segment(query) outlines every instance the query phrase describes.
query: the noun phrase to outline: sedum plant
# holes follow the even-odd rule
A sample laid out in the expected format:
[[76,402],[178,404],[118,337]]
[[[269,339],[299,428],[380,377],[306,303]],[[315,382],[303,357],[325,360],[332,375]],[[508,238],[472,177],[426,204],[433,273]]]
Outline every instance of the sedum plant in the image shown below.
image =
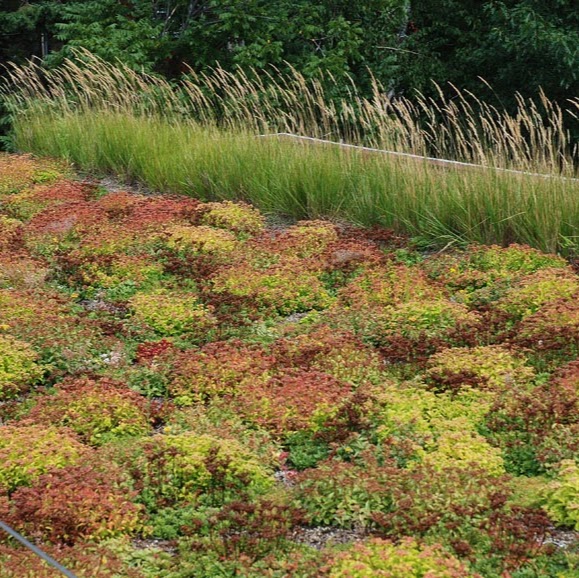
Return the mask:
[[224,201],[224,202],[203,204],[200,208],[203,213],[201,219],[201,224],[225,229],[241,235],[255,235],[262,232],[265,226],[265,220],[262,214],[256,209],[245,203],[239,202]]
[[147,435],[151,431],[150,415],[144,398],[120,383],[105,379],[95,380],[80,378],[68,380],[58,386],[54,394],[41,396],[26,418],[35,422],[50,425],[65,426],[77,433],[82,441],[90,445],[98,446],[114,439]]
[[[0,289],[13,289],[20,290],[33,289],[41,287],[47,279],[49,270],[45,263],[28,257],[23,255],[2,254],[1,249],[2,240],[0,240]],[[0,216],[0,239],[2,235],[2,225]]]
[[0,490],[11,491],[20,486],[31,484],[43,474],[54,468],[62,468],[75,463],[89,450],[79,442],[72,432],[52,426],[34,425],[36,424],[22,425],[3,425],[0,440]]
[[528,387],[534,377],[534,372],[532,368],[527,366],[524,358],[514,355],[504,346],[492,345],[469,348],[461,347],[450,348],[435,354],[429,360],[426,375],[429,380],[437,390],[455,390],[468,385],[496,391],[506,390],[521,387]]
[[256,494],[263,493],[273,485],[272,472],[249,450],[236,440],[190,431],[177,434],[157,435],[107,449],[114,459],[132,475],[135,487],[139,492],[139,500],[153,511],[167,507],[202,504],[209,505],[220,505],[238,496],[241,490]]
[[276,244],[283,255],[291,256],[306,260],[314,258],[323,254],[330,245],[338,240],[338,234],[335,226],[331,223],[327,221],[317,220],[311,221],[301,221],[290,227],[276,238]]
[[166,234],[165,246],[179,254],[202,255],[207,255],[211,256],[219,261],[226,261],[230,254],[238,248],[238,242],[234,234],[228,231],[208,226],[197,226],[173,225],[167,229]]
[[66,264],[70,272],[68,278],[73,285],[80,288],[86,297],[104,298],[111,301],[125,301],[139,291],[151,291],[159,286],[163,276],[163,266],[146,255],[86,255],[79,251],[74,251],[66,257]]
[[413,300],[393,306],[389,306],[375,312],[366,313],[361,317],[353,317],[360,333],[363,338],[379,348],[385,357],[392,362],[422,362],[437,350],[450,346],[468,345],[477,340],[477,333],[481,326],[481,318],[476,312],[472,312],[464,305],[444,300]]
[[246,385],[253,386],[269,379],[273,374],[273,366],[275,361],[271,355],[267,355],[261,348],[244,344],[238,341],[214,342],[197,351],[186,351],[173,357],[169,374],[169,392],[177,404],[185,406],[200,402],[205,402],[219,397],[234,395]]
[[43,368],[37,363],[38,359],[38,355],[29,344],[23,341],[16,339],[9,335],[0,335],[0,402],[16,397],[38,381],[42,376],[44,372]]
[[579,362],[573,362],[561,368],[548,382],[540,384],[529,390],[517,390],[507,391],[498,396],[491,410],[486,417],[484,426],[485,434],[495,446],[500,447],[510,472],[526,476],[541,474],[551,471],[564,459],[573,459],[579,449]]
[[354,308],[380,306],[389,306],[412,301],[441,299],[444,295],[444,291],[429,280],[419,268],[400,264],[391,264],[391,265],[367,268],[351,279],[347,285],[339,291],[340,304]]
[[3,517],[22,532],[40,537],[54,544],[62,544],[73,545],[79,542],[98,541],[125,534],[131,534],[143,529],[142,506],[132,502],[135,492],[128,490],[126,475],[117,467],[108,463],[106,470],[85,464],[56,469],[40,475],[29,487],[20,487],[11,495],[9,500],[0,500],[0,511]]
[[41,183],[48,183],[59,179],[70,174],[70,170],[63,162],[44,159],[36,159],[29,155],[14,155],[0,154],[0,197],[16,193],[30,186]]
[[94,192],[94,186],[87,183],[81,183],[61,180],[49,185],[37,185],[23,190],[16,194],[10,195],[3,204],[3,208],[8,215],[24,221],[28,221],[48,207],[54,207],[75,201],[80,202],[88,201]]
[[108,365],[106,359],[118,355],[122,359],[122,345],[113,337],[104,333],[95,321],[79,315],[79,309],[67,295],[61,292],[38,289],[30,290],[0,290],[0,326],[17,338],[30,344],[39,355],[39,361],[50,373],[48,377],[52,379],[66,374],[93,371]]
[[257,380],[243,384],[234,399],[238,409],[246,420],[280,436],[306,429],[315,431],[323,426],[325,422],[337,414],[342,404],[346,403],[353,390],[352,384],[318,371],[317,370],[288,370],[267,380]]
[[490,445],[485,438],[470,428],[469,419],[457,418],[444,424],[447,429],[441,433],[431,447],[427,447],[427,452],[421,461],[426,465],[441,471],[447,468],[459,468],[468,469],[475,467],[493,476],[500,476],[506,474],[501,450]]
[[15,239],[19,228],[22,224],[21,220],[4,215],[0,213],[0,254],[4,251],[9,251],[10,245]]
[[467,468],[475,467],[497,476],[505,473],[501,451],[491,446],[477,431],[491,407],[492,403],[491,395],[467,387],[454,394],[450,392],[436,393],[425,389],[392,383],[376,395],[381,408],[376,414],[378,439],[391,450],[402,449],[408,462],[407,467],[411,468],[421,463],[441,471],[447,468]]
[[551,518],[560,525],[573,528],[579,532],[579,467],[574,460],[563,460],[558,471],[556,478],[551,482],[546,490],[546,497],[544,508]]
[[234,298],[245,298],[264,313],[270,312],[285,315],[317,309],[325,309],[333,303],[334,299],[327,290],[316,273],[307,270],[299,261],[294,259],[262,269],[243,264],[231,267],[217,273],[213,279],[212,291],[218,294],[228,295]]
[[398,543],[377,538],[373,538],[357,544],[345,551],[338,554],[331,565],[330,578],[372,578],[376,577],[391,578],[481,578],[479,574],[470,571],[464,564],[438,544],[422,544],[411,538],[404,538]]
[[558,268],[565,269],[568,265],[564,259],[555,255],[545,253],[525,245],[513,244],[508,247],[478,245],[470,247],[465,253],[444,254],[428,260],[424,263],[424,267],[431,277],[445,284],[452,290],[463,290],[468,294],[478,289],[499,284],[509,285],[512,281],[545,268]]
[[162,337],[182,337],[188,340],[202,341],[206,339],[207,332],[217,324],[209,308],[200,302],[196,294],[190,293],[158,290],[151,293],[138,293],[129,300],[129,305],[133,312],[133,320],[143,323],[150,328],[158,335]]
[[[113,550],[102,544],[86,543],[79,543],[72,546],[43,544],[42,549],[79,578],[117,578],[121,576],[125,578],[145,578],[145,574],[135,568],[128,568],[122,557]],[[2,578],[55,578],[55,569],[47,564],[35,553],[24,547],[0,544],[0,566],[2,570]]]
[[545,306],[561,299],[569,299],[579,291],[579,280],[574,273],[565,269],[550,269],[542,269],[542,270],[524,277],[509,289],[492,307],[493,311],[506,315],[511,322],[527,318],[535,313]]
[[518,325],[512,338],[513,344],[525,348],[526,354],[532,364],[540,370],[550,370],[555,369],[563,363],[579,358],[579,291],[568,299],[561,299],[542,306],[536,313],[528,316]]

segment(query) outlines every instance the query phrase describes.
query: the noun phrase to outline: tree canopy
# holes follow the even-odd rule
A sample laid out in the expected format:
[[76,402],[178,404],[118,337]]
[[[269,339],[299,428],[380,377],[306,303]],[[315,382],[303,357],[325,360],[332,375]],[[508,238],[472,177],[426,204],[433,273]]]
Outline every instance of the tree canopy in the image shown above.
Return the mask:
[[157,72],[172,77],[178,76],[190,66],[199,72],[218,63],[227,70],[237,66],[262,69],[271,64],[281,69],[292,66],[308,77],[323,69],[335,79],[334,87],[340,87],[346,74],[364,91],[373,75],[389,89],[407,94],[415,88],[427,93],[433,90],[432,80],[444,85],[450,83],[484,96],[492,96],[509,107],[515,90],[528,97],[542,89],[550,97],[561,102],[579,93],[579,11],[574,0],[420,0],[315,0],[4,0],[0,5],[0,59],[21,61],[30,56],[44,57],[48,65],[56,65],[76,47],[83,47],[106,59],[122,61],[134,68]]

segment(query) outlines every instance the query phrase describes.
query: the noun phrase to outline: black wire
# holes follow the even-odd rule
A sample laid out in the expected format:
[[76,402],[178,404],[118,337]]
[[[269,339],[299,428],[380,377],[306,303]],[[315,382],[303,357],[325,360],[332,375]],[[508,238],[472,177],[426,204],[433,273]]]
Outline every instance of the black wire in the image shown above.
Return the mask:
[[6,524],[0,521],[0,529],[2,529],[29,549],[63,574],[69,578],[77,578],[74,574],[65,568],[55,560],[41,550]]

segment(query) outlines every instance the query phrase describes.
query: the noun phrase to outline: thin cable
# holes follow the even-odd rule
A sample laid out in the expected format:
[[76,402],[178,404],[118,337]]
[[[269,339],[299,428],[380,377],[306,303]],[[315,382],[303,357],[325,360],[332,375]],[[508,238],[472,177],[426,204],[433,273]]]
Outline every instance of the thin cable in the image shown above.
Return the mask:
[[428,161],[433,164],[456,166],[470,168],[477,168],[515,174],[531,176],[543,178],[553,178],[571,181],[579,181],[579,179],[571,177],[565,177],[558,175],[553,175],[489,166],[482,165],[471,163],[438,158],[382,149],[333,141],[290,133],[281,132],[277,133],[255,135],[259,138],[276,137],[286,137],[308,141],[323,144],[329,144],[345,148],[355,149],[367,152],[372,152],[418,160]]
[[77,576],[68,570],[51,557],[7,525],[0,520],[0,529],[2,529],[29,549],[49,564],[58,570],[63,574],[69,578],[77,578]]

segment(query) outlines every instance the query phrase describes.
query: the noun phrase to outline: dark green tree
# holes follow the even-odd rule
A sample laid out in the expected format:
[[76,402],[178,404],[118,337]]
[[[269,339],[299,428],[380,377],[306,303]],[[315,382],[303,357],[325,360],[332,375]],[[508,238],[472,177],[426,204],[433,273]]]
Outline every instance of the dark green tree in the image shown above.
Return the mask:
[[367,67],[383,78],[391,78],[395,70],[396,54],[388,49],[397,43],[398,33],[404,26],[407,10],[407,0],[366,0],[362,2],[335,0],[184,0],[152,1],[148,0],[94,0],[66,2],[62,8],[63,20],[54,26],[65,48],[50,57],[53,63],[69,53],[72,47],[81,46],[107,59],[120,58],[132,67],[142,67],[174,74],[181,72],[185,63],[198,70],[218,64],[229,69],[236,66],[262,68],[272,64],[283,68],[286,62],[309,76],[323,69],[339,78],[345,74],[353,75],[357,80],[368,81]]
[[[450,82],[461,88],[465,88],[489,99],[498,97],[507,107],[513,104],[513,95],[517,91],[526,96],[536,95],[540,88],[550,97],[561,102],[579,93],[579,7],[576,0],[513,0],[476,2],[472,0],[421,0],[412,3],[408,35],[403,44],[403,65],[399,79],[399,87],[432,91],[431,79],[442,84]],[[479,78],[484,79],[494,90],[489,89]]]

